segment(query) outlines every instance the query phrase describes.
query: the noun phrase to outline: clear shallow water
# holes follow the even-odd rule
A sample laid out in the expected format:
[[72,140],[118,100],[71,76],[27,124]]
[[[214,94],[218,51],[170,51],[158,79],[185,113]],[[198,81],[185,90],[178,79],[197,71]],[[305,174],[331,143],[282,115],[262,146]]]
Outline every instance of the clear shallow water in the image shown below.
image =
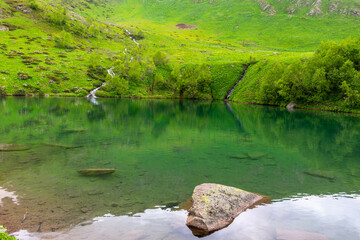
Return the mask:
[[[205,182],[213,182],[237,187],[269,196],[275,200],[272,204],[257,207],[242,214],[227,228],[205,238],[210,239],[281,239],[284,235],[291,239],[295,239],[291,234],[299,237],[307,232],[320,234],[330,239],[359,239],[360,194],[360,122],[358,117],[335,114],[300,111],[292,113],[282,109],[234,104],[228,107],[222,102],[151,100],[98,99],[99,106],[80,98],[40,99],[0,98],[0,143],[26,144],[32,148],[28,151],[14,152],[0,152],[0,186],[17,195],[17,205],[8,198],[3,198],[0,210],[0,224],[4,224],[13,233],[22,229],[21,238],[60,239],[94,239],[99,238],[120,239],[195,239],[185,225],[186,212],[177,207],[189,198],[195,186]],[[86,168],[114,168],[118,170],[110,176],[100,177],[84,177],[77,174],[76,170]]]

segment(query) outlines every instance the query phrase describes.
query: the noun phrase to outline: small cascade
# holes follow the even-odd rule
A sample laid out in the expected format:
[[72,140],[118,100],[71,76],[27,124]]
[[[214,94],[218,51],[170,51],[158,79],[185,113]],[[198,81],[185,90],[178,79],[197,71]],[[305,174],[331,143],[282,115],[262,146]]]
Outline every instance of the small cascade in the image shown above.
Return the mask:
[[[96,92],[102,87],[106,85],[105,81],[101,86],[94,89],[86,96],[87,98],[91,99],[91,102],[97,105],[98,104],[95,99],[96,97],[97,99],[96,94]],[[112,68],[107,69],[107,73],[113,78],[115,77],[115,73],[113,72],[113,68],[115,67],[110,67]]]
[[95,95],[98,90],[103,86],[105,85],[105,81],[100,87],[94,89],[90,92],[91,93],[86,96],[89,98],[96,98],[96,95]]
[[[139,44],[135,39],[130,36],[130,38],[138,47],[139,45]],[[130,35],[131,35],[130,31],[126,29],[124,30]]]
[[234,92],[235,88],[237,85],[238,84],[242,81],[245,76],[248,66],[247,65],[242,76],[235,84],[232,89],[228,92],[224,100],[227,101],[228,101],[233,92]]
[[113,78],[115,77],[115,73],[113,72],[113,68],[115,67],[111,67],[111,68],[107,70],[108,74]]
[[139,44],[134,38],[132,39],[137,46],[139,46]]

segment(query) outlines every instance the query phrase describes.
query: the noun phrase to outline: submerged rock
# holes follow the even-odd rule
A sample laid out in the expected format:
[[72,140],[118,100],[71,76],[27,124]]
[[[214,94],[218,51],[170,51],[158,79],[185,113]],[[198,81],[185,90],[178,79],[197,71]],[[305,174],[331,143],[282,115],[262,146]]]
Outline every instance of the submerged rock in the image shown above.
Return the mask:
[[61,144],[49,143],[44,143],[45,146],[54,147],[68,149],[80,148],[84,146],[81,145],[65,145]]
[[253,153],[249,153],[240,155],[228,155],[229,158],[240,159],[241,159],[258,160],[262,158],[267,156],[267,154],[266,153],[252,152]]
[[253,153],[248,153],[249,158],[252,160],[258,160],[262,158],[267,156],[267,155],[266,153],[252,152]]
[[229,158],[238,159],[247,159],[250,157],[247,155],[228,155]]
[[334,174],[331,172],[323,171],[320,170],[316,171],[304,171],[304,174],[310,175],[310,176],[322,178],[330,180],[334,180],[335,178]]
[[195,187],[192,197],[193,204],[189,211],[188,218],[186,224],[192,231],[195,236],[204,236],[210,234],[215,231],[223,228],[227,226],[241,213],[253,205],[268,201],[270,198],[232,187],[217,184],[205,183]]
[[88,130],[86,129],[63,129],[62,132],[65,133],[78,133],[85,132]]
[[10,144],[0,144],[0,151],[23,151],[28,150],[31,148],[29,147],[24,145]]
[[78,170],[77,172],[82,175],[91,176],[96,176],[101,175],[114,173],[117,170],[113,168],[114,169],[86,169]]

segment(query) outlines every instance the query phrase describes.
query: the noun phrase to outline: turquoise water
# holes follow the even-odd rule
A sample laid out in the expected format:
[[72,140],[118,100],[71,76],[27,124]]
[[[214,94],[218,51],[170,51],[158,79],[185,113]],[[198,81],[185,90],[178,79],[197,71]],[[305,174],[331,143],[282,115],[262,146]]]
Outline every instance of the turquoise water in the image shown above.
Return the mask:
[[[97,105],[84,98],[0,98],[0,143],[28,145],[29,150],[13,152],[0,152],[0,187],[18,197],[16,203],[9,198],[3,198],[0,210],[0,223],[23,239],[100,239],[167,239],[196,239],[185,225],[186,211],[181,209],[181,204],[190,197],[195,186],[204,182],[219,183],[270,196],[273,200],[272,204],[260,206],[242,214],[227,228],[205,238],[212,239],[279,239],[283,236],[301,235],[305,232],[320,234],[329,239],[360,239],[360,196],[360,120],[358,116],[304,111],[289,112],[283,109],[267,107],[235,104],[227,105],[222,102],[155,100],[97,99]],[[113,175],[99,177],[85,177],[78,174],[77,170],[87,168],[117,168]]]

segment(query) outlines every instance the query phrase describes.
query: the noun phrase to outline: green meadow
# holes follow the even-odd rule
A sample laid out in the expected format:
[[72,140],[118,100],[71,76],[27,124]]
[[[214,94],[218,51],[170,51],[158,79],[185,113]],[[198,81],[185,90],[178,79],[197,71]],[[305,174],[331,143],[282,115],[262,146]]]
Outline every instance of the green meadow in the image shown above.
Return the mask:
[[[0,95],[69,96],[87,96],[93,88],[101,87],[95,94],[99,97],[167,98],[212,99],[222,100],[243,76],[242,80],[236,87],[229,100],[236,102],[281,105],[294,102],[300,107],[356,112],[360,102],[357,58],[344,53],[332,67],[340,71],[346,61],[351,61],[353,70],[346,82],[332,79],[329,65],[325,66],[323,56],[316,58],[317,69],[311,69],[301,81],[284,75],[300,61],[299,73],[308,66],[305,62],[313,57],[316,50],[325,46],[331,48],[327,41],[333,41],[343,52],[360,53],[355,43],[348,50],[340,41],[354,41],[359,35],[358,27],[360,18],[356,13],[356,4],[350,0],[335,4],[329,1],[320,2],[258,1],[213,0],[209,1],[167,1],[113,0],[79,1],[75,2],[64,0],[40,1],[21,1],[7,0],[1,2],[2,16],[0,23],[11,31],[0,31],[0,56],[2,60],[0,67]],[[280,64],[284,74],[273,78],[271,71],[275,64]],[[316,89],[317,81],[321,81],[328,87]],[[328,98],[314,98],[313,95],[332,95]],[[110,68],[115,73],[114,78],[107,73]],[[318,68],[322,70],[317,72],[318,80],[312,80]],[[268,85],[274,86],[269,91]]]

